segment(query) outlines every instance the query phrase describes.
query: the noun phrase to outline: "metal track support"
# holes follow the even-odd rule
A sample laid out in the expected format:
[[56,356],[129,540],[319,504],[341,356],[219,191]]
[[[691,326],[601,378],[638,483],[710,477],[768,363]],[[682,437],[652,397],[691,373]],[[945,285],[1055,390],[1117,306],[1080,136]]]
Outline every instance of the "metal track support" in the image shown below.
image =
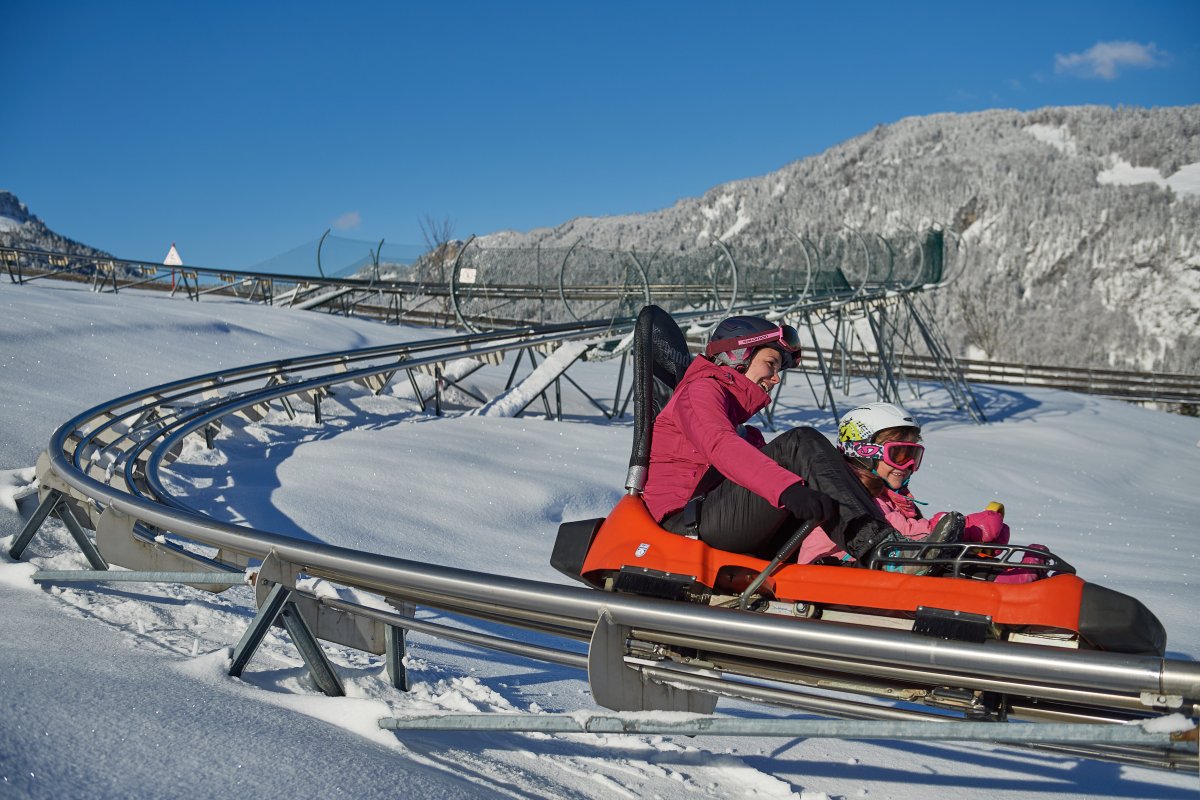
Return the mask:
[[615,622],[607,610],[599,616],[588,651],[588,678],[593,697],[598,704],[615,711],[680,711],[704,714],[710,714],[715,708],[718,698],[711,694],[683,689],[667,684],[652,681],[625,661],[626,642],[630,637],[630,629]]
[[434,365],[434,379],[435,383],[434,398],[434,416],[439,417],[443,416],[441,400],[442,372],[441,363]]
[[133,582],[187,584],[202,584],[225,587],[245,584],[245,576],[241,573],[201,573],[181,571],[70,570],[66,571],[44,571],[33,574],[32,581],[40,583],[90,582]]
[[389,677],[389,683],[395,688],[403,692],[409,691],[410,685],[406,668],[403,661],[406,650],[406,630],[389,625],[386,629],[386,670]]
[[272,625],[279,620],[289,632],[316,685],[328,696],[345,696],[341,682],[319,643],[313,635],[291,599],[292,590],[281,584],[275,584],[234,650],[228,675],[235,677],[240,677]]
[[89,563],[93,570],[108,570],[109,565],[88,536],[69,505],[64,500],[64,495],[58,490],[52,488],[41,502],[10,548],[9,556],[18,560],[49,514],[54,513],[64,525]]
[[285,602],[278,616],[291,636],[318,687],[328,696],[344,696],[345,692],[341,682],[315,636],[312,633],[296,605],[290,601]]
[[[403,692],[408,692],[411,686],[406,667],[403,660],[406,653],[406,647],[407,629],[388,624],[386,628],[386,646],[385,663],[390,685]],[[416,609],[412,604],[404,603],[401,607],[402,616],[412,616]]]
[[42,500],[9,549],[9,556],[15,560],[19,560],[27,546],[46,519],[56,508],[62,495],[58,490],[50,490]]

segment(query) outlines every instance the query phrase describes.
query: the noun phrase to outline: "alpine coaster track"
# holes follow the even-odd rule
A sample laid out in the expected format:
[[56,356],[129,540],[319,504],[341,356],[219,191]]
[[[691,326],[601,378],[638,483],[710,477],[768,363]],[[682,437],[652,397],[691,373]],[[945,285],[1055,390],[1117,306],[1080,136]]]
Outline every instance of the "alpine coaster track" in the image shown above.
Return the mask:
[[[167,383],[102,403],[64,423],[38,462],[40,506],[10,550],[18,558],[51,512],[61,517],[97,572],[114,565],[215,591],[240,582],[248,566],[260,609],[253,628],[276,619],[265,610],[293,607],[313,637],[382,655],[403,646],[403,631],[416,630],[542,661],[585,668],[595,702],[615,710],[664,709],[711,712],[719,695],[851,720],[1079,723],[1126,723],[1177,712],[1193,720],[1200,714],[1200,664],[1191,661],[995,641],[980,644],[834,621],[792,618],[545,583],[433,565],[294,538],[211,518],[168,491],[158,471],[176,459],[187,436],[208,441],[231,414],[256,419],[273,403],[292,413],[304,406],[320,421],[322,400],[334,386],[354,381],[377,392],[406,374],[424,405],[416,370],[449,371],[451,364],[582,341],[589,352],[609,353],[627,337],[633,322],[604,320],[476,333],[262,363]],[[1169,745],[1030,744],[1064,754],[1169,769],[1200,770],[1194,727]],[[296,582],[305,575],[382,596],[396,609],[395,613],[303,592]],[[508,636],[472,633],[412,618],[415,605],[506,625]],[[562,638],[561,648],[526,642],[522,630]],[[231,674],[253,655],[254,643],[244,638],[235,654]],[[303,656],[316,677],[323,659],[319,646]],[[335,695],[340,686],[333,670],[317,683]]]

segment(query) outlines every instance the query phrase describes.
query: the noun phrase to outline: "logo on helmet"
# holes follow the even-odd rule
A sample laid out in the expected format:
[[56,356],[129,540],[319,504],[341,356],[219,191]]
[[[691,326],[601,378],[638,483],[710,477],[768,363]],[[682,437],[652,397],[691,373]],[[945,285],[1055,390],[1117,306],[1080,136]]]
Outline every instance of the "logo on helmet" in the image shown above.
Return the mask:
[[780,335],[778,329],[767,333],[745,338],[738,338],[737,344],[743,346],[750,346],[757,343],[767,341],[776,341],[780,340]]
[[839,428],[839,440],[843,442],[850,441],[871,440],[872,432],[864,427],[856,420],[850,419],[843,421]]

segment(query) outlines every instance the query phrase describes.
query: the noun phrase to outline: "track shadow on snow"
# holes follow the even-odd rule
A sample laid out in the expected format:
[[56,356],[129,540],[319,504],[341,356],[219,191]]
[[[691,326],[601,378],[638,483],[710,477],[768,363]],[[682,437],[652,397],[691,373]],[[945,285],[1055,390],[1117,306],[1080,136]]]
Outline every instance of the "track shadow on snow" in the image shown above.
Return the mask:
[[[1091,797],[1136,798],[1156,797],[1165,800],[1196,798],[1194,789],[1168,786],[1125,776],[1122,765],[994,745],[871,741],[871,745],[892,756],[878,759],[879,763],[848,763],[843,759],[819,761],[805,759],[801,768],[804,775],[849,781],[874,781],[920,787],[935,796],[966,790],[1024,792],[1028,794],[1078,792]],[[741,755],[743,761],[761,771],[777,774],[788,750],[807,740],[794,738],[765,755]],[[954,763],[960,766],[945,775],[927,771],[930,761],[938,759]],[[1003,775],[973,777],[960,768],[968,765]],[[994,751],[982,749],[986,746],[999,748]],[[883,766],[887,762],[895,763],[895,767]]]
[[995,385],[973,384],[972,390],[988,422],[1001,422],[1033,411],[1041,407],[1044,403],[1019,390],[1005,388]]
[[[274,506],[272,495],[283,486],[278,473],[279,467],[290,458],[301,445],[329,439],[349,430],[381,430],[414,419],[410,413],[374,413],[327,399],[323,407],[325,421],[321,424],[268,419],[255,424],[270,438],[265,442],[247,433],[248,424],[236,417],[226,417],[224,429],[215,444],[226,457],[226,464],[178,463],[163,472],[174,475],[178,483],[188,485],[185,496],[180,498],[187,506],[205,515],[304,541],[325,543]],[[338,397],[338,401],[351,402],[355,396]]]
[[[836,436],[837,422],[832,407],[819,408],[812,397],[795,388],[787,388],[775,408],[773,429],[762,414],[758,415],[750,423],[762,427],[768,435],[780,433],[792,427],[814,427],[831,436]],[[1019,390],[992,385],[972,384],[972,392],[987,422],[1000,422],[1025,415],[1043,406],[1043,402]],[[923,402],[913,408],[922,424],[949,423],[970,424],[973,420],[967,410],[957,408],[943,389],[923,387],[925,391],[922,397],[933,402]],[[839,415],[844,414],[860,402],[841,396],[837,401],[836,410]],[[909,402],[906,392],[900,404]]]

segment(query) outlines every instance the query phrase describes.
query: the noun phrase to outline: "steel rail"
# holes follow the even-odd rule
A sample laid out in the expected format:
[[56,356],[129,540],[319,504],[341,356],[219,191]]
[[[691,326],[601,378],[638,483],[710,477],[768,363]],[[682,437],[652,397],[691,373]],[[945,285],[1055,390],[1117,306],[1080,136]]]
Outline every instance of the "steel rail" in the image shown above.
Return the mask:
[[[930,688],[945,686],[1000,693],[1013,697],[1056,703],[1060,705],[1020,706],[1010,713],[1012,718],[1032,720],[1125,721],[1145,717],[1148,709],[1140,694],[1080,689],[1048,682],[1006,680],[943,669],[900,668],[873,661],[852,661],[840,656],[816,656],[763,650],[759,644],[738,644],[722,647],[720,642],[670,633],[633,630],[630,634],[645,645],[670,645],[690,654],[680,662],[669,661],[670,655],[660,655],[660,663],[678,668],[702,664],[707,672],[719,671],[724,676],[786,682],[831,690],[872,694],[883,699],[902,700],[909,695],[926,693]],[[557,627],[569,621],[548,612],[536,615],[523,614],[518,622],[510,607],[507,616],[497,611],[494,602],[454,599],[444,594],[408,591],[401,596],[404,600],[466,616],[571,636]],[[784,624],[844,625],[816,620],[799,621],[776,618]],[[720,650],[757,655],[757,659],[726,656]],[[574,636],[585,639],[588,629],[581,623]],[[1030,645],[1007,645],[1016,648],[1045,649]],[[862,682],[868,678],[874,680],[874,691]],[[820,672],[805,672],[797,667],[818,668]],[[1186,712],[1198,713],[1194,700]],[[857,634],[861,627],[845,626]],[[995,641],[988,646],[1003,646]]]
[[[819,654],[840,664],[851,660],[919,669],[937,668],[964,682],[1010,679],[1037,696],[1039,691],[1060,699],[1063,689],[1076,689],[1075,699],[1090,694],[1102,701],[1114,695],[1139,699],[1143,692],[1181,697],[1193,704],[1200,700],[1200,664],[1159,658],[1086,651],[1059,652],[1035,645],[995,642],[979,645],[934,639],[903,631],[871,629],[844,623],[796,619],[653,599],[611,594],[433,566],[376,562],[353,578],[371,582],[375,590],[387,594],[389,583],[408,587],[403,596],[469,615],[477,604],[505,608],[515,625],[534,615],[559,615],[562,620],[593,621],[604,611],[618,624],[630,627],[632,637],[648,641],[696,648],[705,653],[757,654],[760,660],[785,665]],[[350,576],[322,575],[333,580]]]
[[[910,667],[825,656],[792,653],[764,661],[748,648],[740,647],[734,654],[706,649],[710,642],[655,632],[648,637],[656,643],[684,648],[698,648],[714,667],[728,673],[777,680],[784,676],[794,682],[834,689],[853,683],[861,690],[870,688],[861,683],[868,678],[878,682],[879,690],[863,692],[885,698],[895,698],[907,690],[918,690],[932,686],[952,686],[1013,696],[1023,696],[1065,705],[1055,716],[1071,714],[1085,717],[1094,713],[1085,709],[1105,709],[1107,718],[1113,718],[1114,712],[1145,713],[1145,707],[1140,696],[1096,690],[1085,690],[1053,683],[999,678],[985,675],[976,675],[945,669]],[[790,669],[781,670],[780,662],[788,664]]]
[[[135,405],[120,413],[114,413],[128,396],[110,404],[103,422],[79,436],[73,452],[73,460],[77,468],[84,457],[92,457],[91,445],[100,435],[132,417],[145,415],[148,410],[179,403],[216,387],[224,388],[292,373],[320,369],[344,369],[348,364],[383,358],[395,358],[399,360],[357,370],[335,371],[336,379],[280,383],[250,392],[198,401],[191,409],[177,409],[175,414],[156,414],[153,420],[132,428],[121,437],[96,452],[101,454],[116,447],[122,439],[131,439],[135,434],[150,430],[150,435],[134,442],[132,449],[124,451],[123,458],[115,455],[114,462],[125,461],[126,483],[133,489],[135,484],[130,473],[141,453],[166,432],[175,429],[186,419],[205,409],[226,408],[226,413],[218,415],[216,419],[245,408],[336,383],[440,362],[465,355],[463,351],[454,350],[454,342],[395,346],[387,352],[360,356],[336,355],[326,359],[270,362],[253,371],[245,370],[236,377],[223,380],[198,380],[184,384],[193,390],[169,394],[148,405]],[[506,336],[476,335],[474,341],[493,341],[499,339],[508,344],[484,348],[476,347],[472,352],[478,355],[519,346],[532,346],[545,340],[522,340],[516,346]],[[451,349],[451,354],[417,360],[407,359],[410,353]]]
[[[714,677],[711,669],[676,663],[659,663],[626,657],[626,663],[637,668],[648,680],[756,703],[794,708],[838,719],[901,723],[952,723],[956,726],[942,734],[930,733],[933,738],[951,738],[970,729],[976,734],[972,738],[1065,756],[1103,759],[1115,763],[1171,770],[1200,768],[1200,755],[1182,739],[1169,745],[1147,746],[1146,738],[1131,734],[1129,743],[1123,745],[1119,726],[1091,728],[1097,735],[1091,738],[1079,727],[1119,721],[1103,714],[1055,714],[1014,706],[1005,719],[1058,724],[1059,740],[1040,732],[1027,736],[990,721],[980,728],[978,722],[964,724],[943,711],[906,708],[816,694],[809,691],[747,683],[744,675]],[[554,648],[517,643],[486,634],[478,634],[442,625],[422,622],[375,609],[360,609],[364,615],[399,626],[472,645],[580,669],[588,669],[587,656]],[[319,597],[322,604],[348,611],[357,608],[354,603]],[[531,730],[521,726],[531,718],[526,714],[511,720],[512,729]],[[474,725],[468,720],[460,727],[470,730]],[[1135,722],[1140,718],[1131,714],[1125,721]],[[380,720],[381,726],[388,727],[388,720]],[[497,621],[507,622],[497,614]]]
[[914,667],[936,666],[956,672],[1139,696],[1144,692],[1200,700],[1200,664],[1155,658],[1080,651],[1067,657],[1033,646],[995,642],[982,647],[888,630],[869,631],[857,626],[828,622],[817,624],[719,608],[695,607],[667,601],[602,594],[588,589],[557,586],[415,562],[316,543],[302,542],[270,532],[224,523],[120,492],[77,470],[65,459],[62,448],[71,423],[56,431],[49,457],[57,475],[76,490],[120,512],[207,545],[265,558],[271,551],[314,576],[390,596],[427,591],[467,604],[476,603],[505,608],[517,623],[534,615],[556,614],[564,620],[594,622],[602,610],[646,638],[682,636],[714,652],[738,653],[745,647],[785,663],[787,658],[816,655]]
[[497,636],[469,631],[441,624],[428,622],[334,598],[314,597],[317,602],[328,607],[349,612],[394,626],[423,633],[437,637],[548,663],[552,663],[587,670],[587,655],[550,647],[537,646],[510,640]]
[[[235,289],[251,283],[255,285],[294,284],[293,297],[303,285],[311,294],[326,289],[339,288],[367,295],[393,294],[420,296],[454,297],[453,279],[443,284],[431,284],[424,281],[283,274],[184,265],[175,267],[144,261],[53,253],[23,248],[0,247],[0,251],[33,261],[59,258],[82,262],[75,266],[45,272],[22,278],[21,283],[95,268],[99,263],[141,271],[142,276],[122,284],[113,270],[114,289],[144,286],[154,289],[167,289],[156,282],[167,280],[172,273],[180,272],[217,280],[219,285],[189,291],[189,298],[195,299],[203,294],[212,293],[240,297]],[[569,300],[620,299],[628,295],[628,289],[596,284],[565,285],[560,280],[558,286],[507,283],[481,284],[493,298],[544,299],[554,293],[564,304]],[[657,302],[668,301],[688,302],[697,290],[704,294],[715,291],[713,283],[678,284],[650,284],[643,281],[643,294]],[[869,281],[869,275],[851,294],[861,295],[868,287],[880,290],[895,288],[887,281]],[[835,290],[821,295],[833,299],[842,292]],[[736,271],[731,288],[733,295],[737,293]],[[728,307],[741,306],[732,295]],[[160,274],[143,277],[148,269]],[[470,329],[469,318],[458,317]],[[714,293],[713,298],[719,305],[722,300]],[[263,297],[274,297],[276,293],[270,292]],[[375,309],[387,313],[387,309]]]
[[[210,405],[200,412],[179,420],[137,444],[130,454],[132,460],[159,438],[160,442],[154,446],[146,468],[146,479],[157,496],[164,498],[170,496],[157,474],[165,456],[187,436],[224,417],[244,409],[296,394],[320,389],[398,368],[412,368],[439,363],[447,360],[443,354],[407,361],[382,367],[373,366],[322,375],[305,380],[265,387],[246,393],[225,398]],[[474,348],[470,351],[453,351],[452,356],[457,358],[501,352],[518,346],[522,348],[557,342],[562,337],[554,335],[522,340],[517,346],[507,340],[500,344]]]
[[[587,323],[563,323],[541,327],[536,331],[548,334],[534,340],[535,328],[521,328],[483,333],[475,333],[429,340],[269,361],[225,371],[218,371],[159,385],[150,389],[131,393],[84,412],[65,425],[80,430],[88,419],[108,418],[94,427],[89,427],[76,444],[74,462],[77,467],[93,440],[101,433],[134,416],[145,413],[148,409],[172,405],[192,397],[199,391],[229,387],[274,376],[317,369],[344,367],[348,364],[384,358],[396,358],[400,360],[360,370],[335,373],[338,379],[320,384],[286,383],[284,392],[263,390],[233,397],[252,398],[229,409],[230,413],[270,400],[304,391],[311,385],[318,387],[400,369],[408,369],[447,360],[445,356],[416,360],[408,359],[409,354],[452,349],[451,358],[481,355],[556,341],[567,333],[582,336],[612,329],[612,323],[591,321]],[[190,409],[228,407],[230,398],[212,398]],[[150,404],[133,405],[137,400],[154,399]],[[485,347],[478,346],[490,342],[502,343]],[[453,349],[464,346],[471,347],[469,351]],[[119,415],[115,410],[131,405]],[[144,443],[137,450],[145,449]]]

